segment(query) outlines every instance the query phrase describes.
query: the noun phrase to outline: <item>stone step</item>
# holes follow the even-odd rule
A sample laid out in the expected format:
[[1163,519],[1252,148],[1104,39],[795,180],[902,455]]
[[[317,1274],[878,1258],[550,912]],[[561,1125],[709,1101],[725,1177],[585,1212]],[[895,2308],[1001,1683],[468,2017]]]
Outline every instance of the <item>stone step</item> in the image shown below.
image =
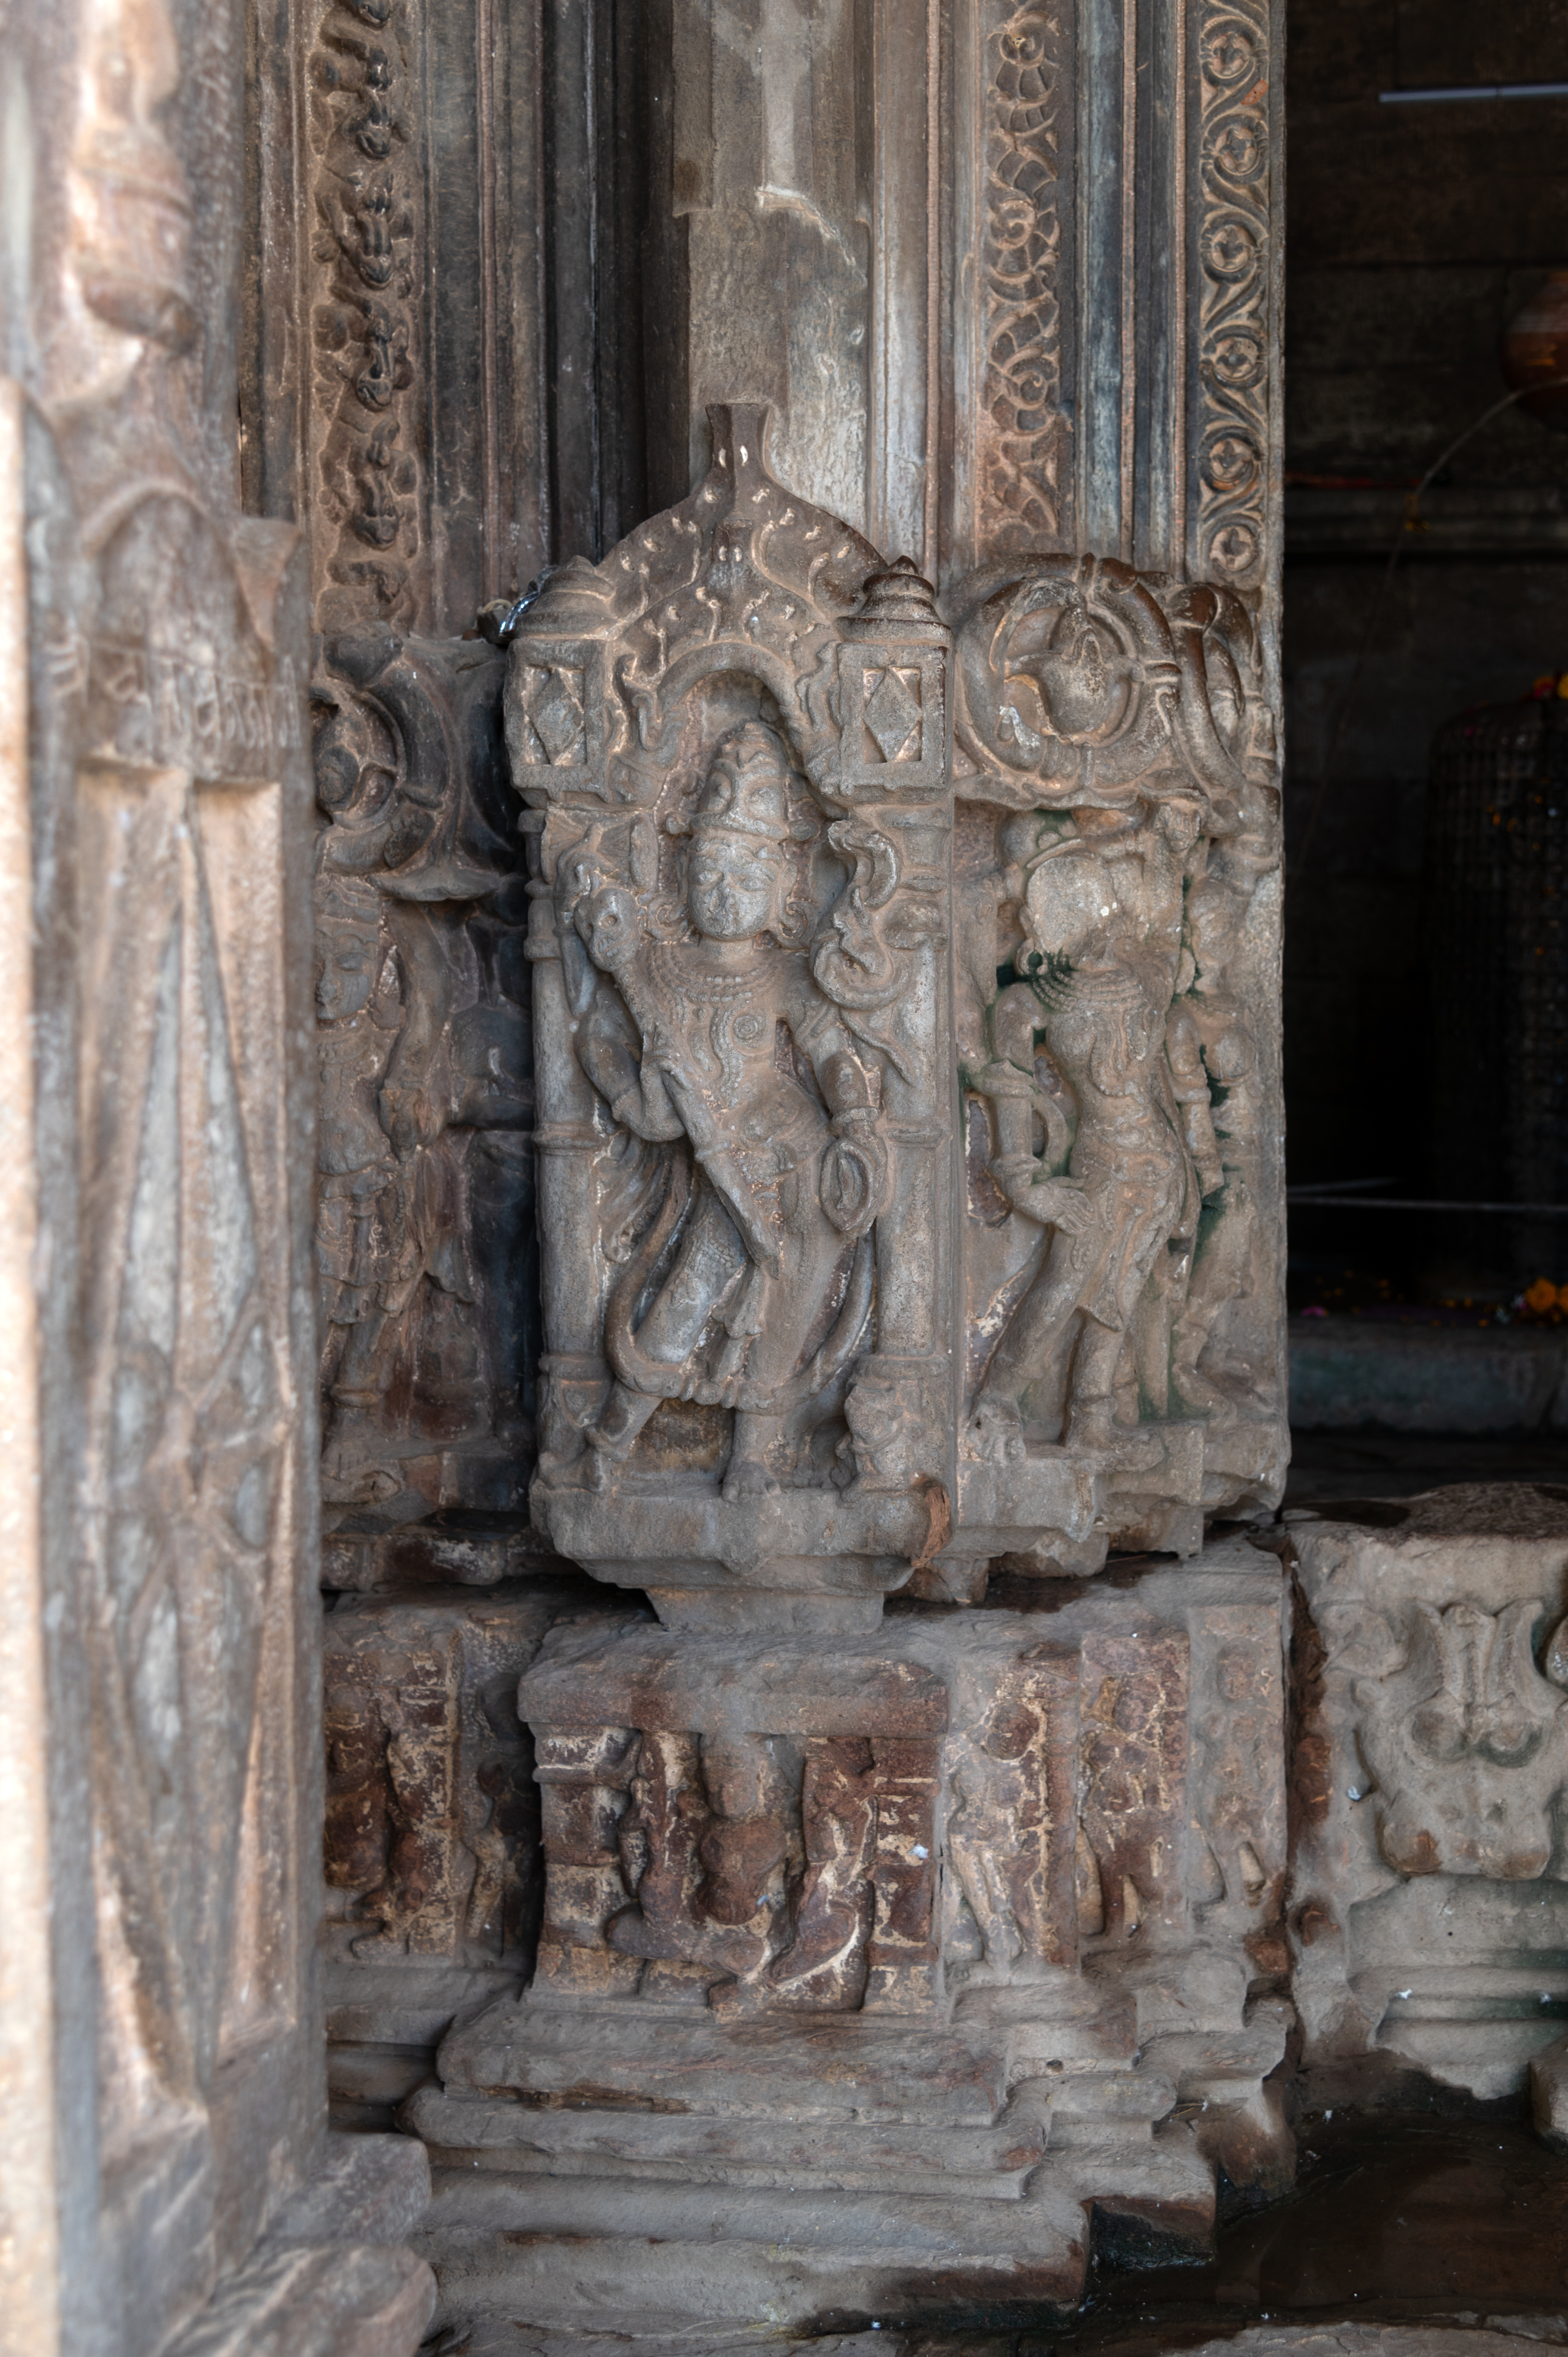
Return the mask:
[[1085,2283],[1089,2238],[1085,2212],[1069,2191],[1054,2186],[1018,2203],[839,2196],[765,2190],[527,2176],[438,2168],[431,2212],[416,2247],[436,2268],[442,2288],[437,2320],[525,2317],[538,2331],[625,2332],[629,2316],[647,2336],[725,2326],[791,2331],[983,2304],[991,2314],[1072,2309]]
[[1475,1433],[1568,1429],[1568,1336],[1562,1329],[1523,1327],[1466,1328],[1376,1321],[1333,1316],[1320,1319],[1292,1318],[1289,1330],[1291,1424],[1301,1430],[1326,1430],[1374,1425],[1402,1431]]
[[990,2127],[996,2123],[1008,2095],[1005,2045],[978,2046],[912,2021],[874,2023],[862,2016],[795,2016],[781,2021],[723,2025],[710,2018],[682,2018],[639,2003],[570,2006],[529,1998],[499,2003],[450,2033],[437,2053],[437,2073],[448,2090],[521,2093],[588,2106],[626,2105],[650,2113],[736,2114],[793,2119],[850,2115],[860,2120],[924,2122],[933,2133],[961,2126]]
[[1031,2090],[1010,2104],[995,2128],[943,2127],[934,2136],[928,2125],[654,2114],[621,2110],[547,2108],[502,2100],[465,2098],[426,2086],[413,2094],[400,2115],[401,2124],[429,2147],[440,2165],[585,2175],[641,2176],[675,2181],[852,2190],[892,2190],[983,2200],[1019,2200],[1047,2148],[1050,2106]]
[[417,2247],[438,2269],[443,2317],[526,2316],[534,2330],[621,2331],[635,2315],[639,2336],[730,2326],[828,2332],[850,2320],[939,2319],[956,2309],[983,2307],[998,2330],[1075,2307],[1085,2283],[1091,2204],[1197,2253],[1208,2247],[1215,2212],[1211,2178],[1186,2136],[1176,2135],[1131,2156],[1124,2145],[1075,2149],[1058,2165],[1048,2155],[1020,2201],[923,2197],[898,2189],[859,2194],[853,2202],[817,2191],[530,2174],[436,2166],[432,2208]]

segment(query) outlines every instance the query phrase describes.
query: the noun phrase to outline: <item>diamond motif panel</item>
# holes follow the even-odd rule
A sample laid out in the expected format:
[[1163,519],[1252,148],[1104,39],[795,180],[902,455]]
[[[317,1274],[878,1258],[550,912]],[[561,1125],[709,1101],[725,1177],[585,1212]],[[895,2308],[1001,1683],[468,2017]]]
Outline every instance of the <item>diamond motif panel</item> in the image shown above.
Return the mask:
[[918,672],[901,673],[890,668],[880,673],[877,685],[866,703],[864,715],[866,726],[886,762],[918,759],[921,711],[917,694],[910,692],[911,684],[918,692]]
[[541,673],[541,686],[524,700],[524,707],[552,766],[562,766],[578,747],[583,733],[584,713],[580,693],[582,672],[568,666],[558,666]]

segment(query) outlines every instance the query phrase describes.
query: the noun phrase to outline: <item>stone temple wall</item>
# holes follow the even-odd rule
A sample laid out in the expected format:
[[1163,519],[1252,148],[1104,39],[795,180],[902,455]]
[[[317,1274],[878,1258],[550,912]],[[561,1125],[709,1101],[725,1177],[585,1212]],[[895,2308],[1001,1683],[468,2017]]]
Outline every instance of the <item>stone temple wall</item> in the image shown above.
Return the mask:
[[5,1020],[7,1604],[4,2083],[31,2128],[2,2158],[0,2262],[28,2353],[400,2352],[478,2316],[592,2331],[1071,2307],[1098,2231],[1201,2248],[1220,2208],[1289,2186],[1294,2090],[1535,2101],[1562,2134],[1564,1523],[1547,1492],[1278,1521],[1286,1459],[1279,1026],[1277,12],[1264,0],[784,7],[285,0],[252,9],[86,0],[28,28],[13,185],[36,186],[36,242],[12,270],[0,651],[7,671]]

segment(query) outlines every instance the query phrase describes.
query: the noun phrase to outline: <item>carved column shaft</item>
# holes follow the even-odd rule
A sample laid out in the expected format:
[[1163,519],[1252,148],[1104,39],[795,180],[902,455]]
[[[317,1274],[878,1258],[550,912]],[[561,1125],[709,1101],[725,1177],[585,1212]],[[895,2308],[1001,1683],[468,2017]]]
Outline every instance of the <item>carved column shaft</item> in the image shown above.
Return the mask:
[[1268,593],[1276,565],[1280,174],[1273,169],[1281,111],[1273,0],[961,0],[944,28],[936,8],[871,6],[854,33],[847,11],[830,6],[763,12],[678,0],[650,25],[648,61],[654,96],[650,245],[657,288],[653,503],[672,501],[704,461],[703,405],[743,391],[773,403],[781,478],[945,582],[1013,551],[1088,549],[1139,565]]
[[30,946],[30,1084],[8,1094],[14,1245],[30,1209],[37,1231],[10,1380],[27,1396],[16,1432],[39,1523],[22,1642],[43,1652],[29,1734],[53,1790],[43,1868],[47,1996],[37,2061],[48,2084],[38,2159],[47,2232],[29,2250],[8,2197],[1,2266],[31,2266],[32,2347],[116,2357],[361,2329],[393,2352],[415,2347],[434,2303],[430,2271],[395,2245],[424,2205],[423,2158],[376,2141],[349,2157],[326,2147],[317,1930],[321,1748],[311,1265],[310,799],[305,694],[309,638],[303,547],[291,524],[241,516],[233,426],[241,264],[242,19],[233,6],[87,0],[10,24],[7,178],[34,242],[12,258],[6,511],[25,521],[27,672],[8,678],[27,759],[5,772],[9,884],[31,899],[16,937]]

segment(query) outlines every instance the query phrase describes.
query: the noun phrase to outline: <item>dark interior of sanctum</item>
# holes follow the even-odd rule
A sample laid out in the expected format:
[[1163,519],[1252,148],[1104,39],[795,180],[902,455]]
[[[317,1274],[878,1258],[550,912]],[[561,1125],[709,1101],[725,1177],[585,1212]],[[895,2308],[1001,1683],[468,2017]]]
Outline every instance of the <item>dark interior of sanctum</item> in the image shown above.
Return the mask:
[[1568,2328],[1568,0],[0,0],[0,2357],[1524,2357]]

